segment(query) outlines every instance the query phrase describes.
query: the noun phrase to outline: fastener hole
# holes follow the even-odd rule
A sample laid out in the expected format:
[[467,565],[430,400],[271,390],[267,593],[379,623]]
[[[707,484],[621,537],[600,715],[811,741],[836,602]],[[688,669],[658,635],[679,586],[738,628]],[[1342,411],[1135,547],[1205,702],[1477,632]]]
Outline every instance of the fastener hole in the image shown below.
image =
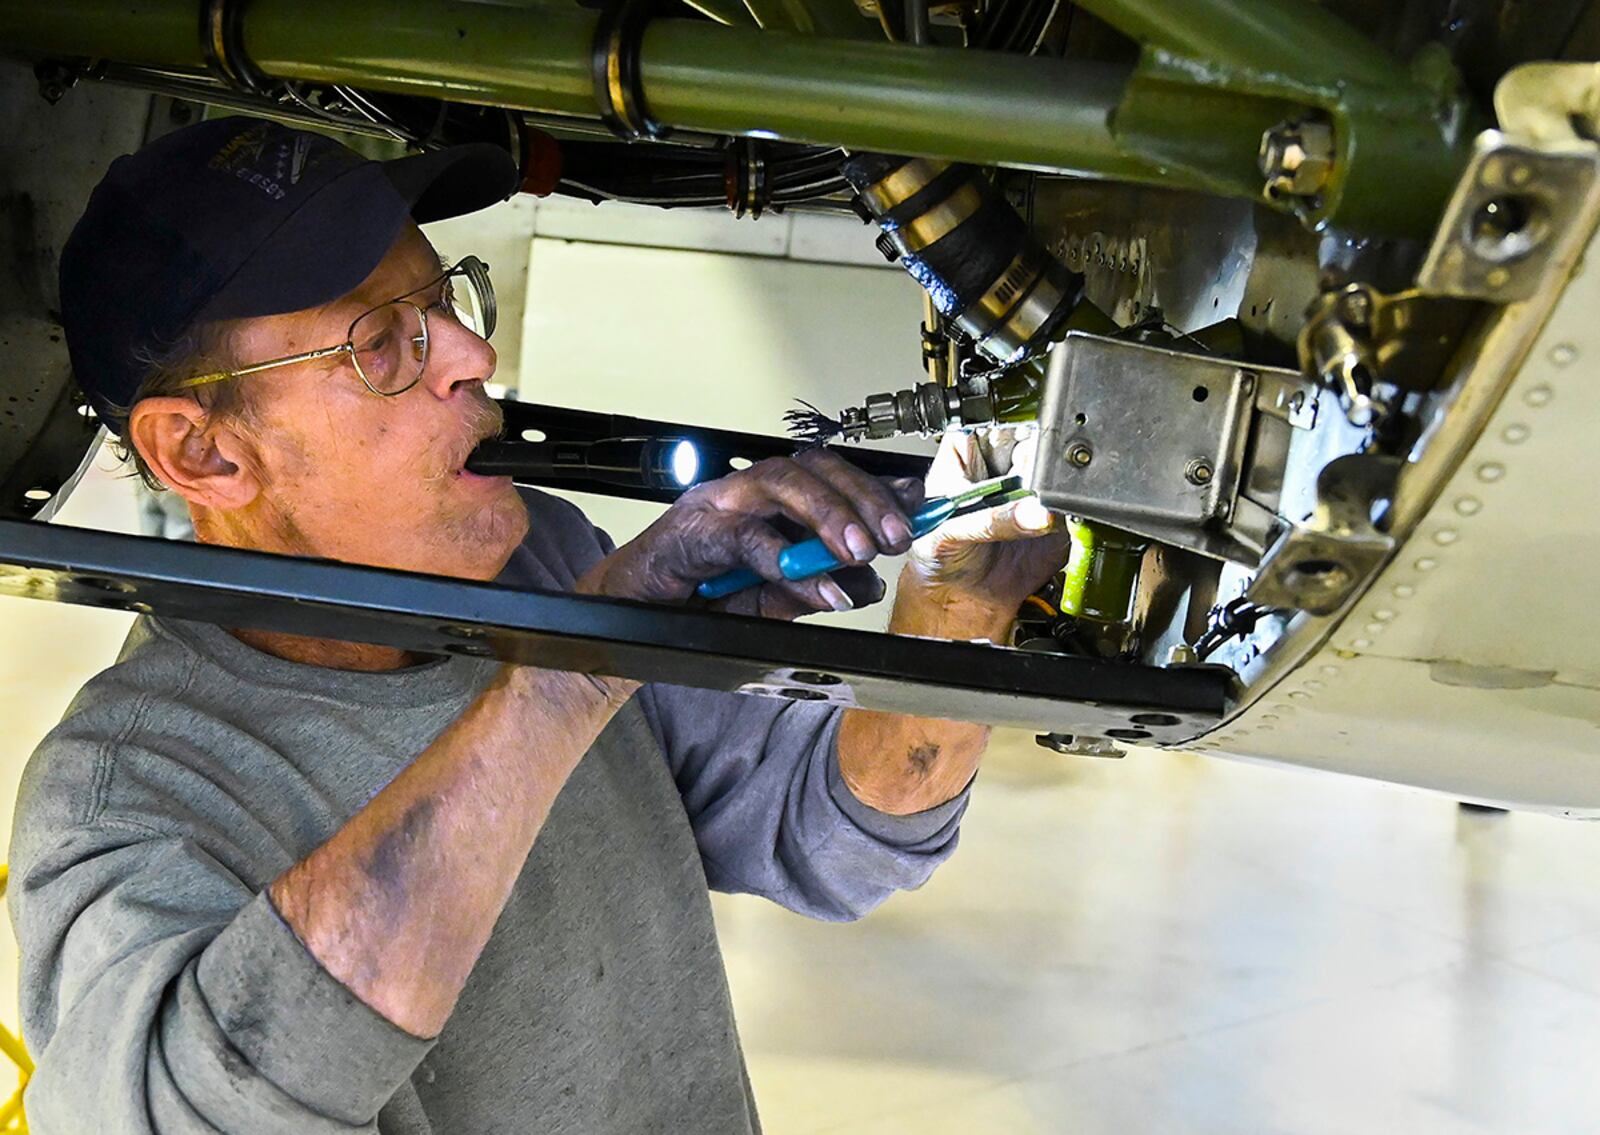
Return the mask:
[[1330,560],[1309,559],[1300,561],[1294,565],[1293,570],[1301,575],[1313,578],[1322,578],[1336,575],[1343,570],[1340,564]]
[[1081,426],[1086,424],[1087,420],[1087,415],[1080,412],[1075,415],[1074,420],[1077,425]]
[[826,700],[828,695],[818,690],[791,687],[789,688],[782,688],[776,691],[776,695],[797,700],[809,701]]
[[794,681],[805,685],[822,686],[832,686],[842,684],[842,679],[835,675],[811,671],[800,670],[793,672],[792,677]]
[[1105,731],[1106,736],[1120,740],[1134,741],[1150,739],[1153,735],[1148,731],[1143,729],[1129,728],[1112,728]]
[[535,443],[546,441],[548,436],[546,432],[540,429],[534,428],[530,428],[522,431],[521,436],[522,440]]
[[1163,713],[1143,713],[1133,715],[1130,719],[1133,725],[1155,727],[1169,727],[1181,724],[1181,719],[1175,715]]
[[751,467],[753,463],[750,459],[740,456],[730,457],[728,463],[730,468],[737,471],[747,469]]
[[25,499],[32,502],[41,503],[49,501],[54,494],[52,490],[36,487],[25,491],[24,494]]
[[1526,197],[1507,195],[1485,200],[1467,221],[1467,239],[1476,253],[1485,259],[1496,262],[1512,260],[1525,254],[1541,239],[1543,226],[1537,223],[1536,206]]
[[1209,398],[1209,391],[1206,387],[1200,386],[1196,386],[1192,392],[1193,401],[1197,403],[1204,403]]

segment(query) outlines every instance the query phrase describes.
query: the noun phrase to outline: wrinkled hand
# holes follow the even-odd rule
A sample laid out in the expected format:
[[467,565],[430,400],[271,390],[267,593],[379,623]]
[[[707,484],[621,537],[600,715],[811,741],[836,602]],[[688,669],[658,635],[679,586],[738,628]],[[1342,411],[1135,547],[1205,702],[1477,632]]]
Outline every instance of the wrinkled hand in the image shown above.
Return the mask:
[[[1031,497],[992,509],[955,518],[916,542],[908,559],[907,580],[939,595],[986,603],[1012,612],[1065,564],[1069,543],[1061,518]],[[1021,475],[1026,483],[1036,452],[1037,436],[1017,438],[1015,430],[1007,429],[980,435],[954,431],[944,436],[927,480],[929,497],[952,495],[1003,470]]]
[[[904,553],[912,543],[908,515],[922,504],[923,486],[913,479],[880,480],[863,472],[834,454],[814,449],[792,458],[772,458],[719,480],[704,483],[687,491],[649,528],[601,562],[577,583],[580,592],[657,602],[682,602],[692,596],[698,584],[734,568],[749,567],[769,582],[712,604],[717,609],[786,619],[820,610],[846,610],[878,601],[886,591],[882,581],[867,563],[881,553]],[[783,579],[777,555],[790,543],[817,534],[846,568],[802,582]]]

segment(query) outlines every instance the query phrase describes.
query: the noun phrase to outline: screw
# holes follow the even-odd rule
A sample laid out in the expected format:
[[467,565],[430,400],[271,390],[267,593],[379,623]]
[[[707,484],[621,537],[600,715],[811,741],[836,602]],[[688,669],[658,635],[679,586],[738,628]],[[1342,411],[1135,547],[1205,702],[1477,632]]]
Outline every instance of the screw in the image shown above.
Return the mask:
[[1177,666],[1193,664],[1198,661],[1198,654],[1193,646],[1183,643],[1173,644],[1167,653],[1166,666]]
[[1080,468],[1089,466],[1093,459],[1093,450],[1088,444],[1081,442],[1076,442],[1068,447],[1066,454],[1067,460],[1073,465]]
[[1186,471],[1186,478],[1190,483],[1201,486],[1208,484],[1213,480],[1215,471],[1211,463],[1205,459],[1201,458],[1191,462]]

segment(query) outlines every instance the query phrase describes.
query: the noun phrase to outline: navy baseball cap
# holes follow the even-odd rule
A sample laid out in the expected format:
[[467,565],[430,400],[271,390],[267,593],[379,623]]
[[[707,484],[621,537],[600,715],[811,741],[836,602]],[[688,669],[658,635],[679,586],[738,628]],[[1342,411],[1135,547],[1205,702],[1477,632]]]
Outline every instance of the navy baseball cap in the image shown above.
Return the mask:
[[282,314],[329,303],[358,287],[389,251],[408,218],[421,223],[470,213],[511,196],[519,181],[513,158],[493,144],[469,144],[377,163],[327,137],[259,119],[229,116],[177,130],[112,163],[63,248],[60,263],[61,316],[75,378],[89,402],[107,424],[120,431],[116,408],[129,406],[148,374],[150,360],[169,352],[196,322]]

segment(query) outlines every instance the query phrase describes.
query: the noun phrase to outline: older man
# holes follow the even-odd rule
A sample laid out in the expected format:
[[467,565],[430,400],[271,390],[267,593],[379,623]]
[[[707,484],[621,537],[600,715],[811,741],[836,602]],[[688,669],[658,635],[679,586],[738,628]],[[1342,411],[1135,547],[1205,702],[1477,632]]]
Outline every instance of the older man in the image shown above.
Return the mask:
[[[37,1132],[750,1132],[757,1128],[712,923],[706,888],[758,893],[816,918],[849,919],[924,878],[949,852],[987,733],[975,726],[784,703],[313,638],[141,618],[117,663],[90,683],[29,763],[11,850],[25,1035],[39,1063],[27,1102]],[[484,388],[496,358],[465,310],[488,283],[476,261],[445,269],[415,223],[481,208],[512,191],[510,163],[485,146],[374,164],[323,138],[246,119],[219,119],[171,135],[112,166],[62,255],[63,316],[78,382],[147,475],[185,498],[202,542],[672,604],[716,573],[747,564],[772,582],[742,598],[743,608],[782,618],[882,595],[866,561],[910,546],[906,514],[921,488],[881,483],[824,454],[770,462],[690,492],[637,539],[616,549],[568,504],[463,470],[470,449],[500,426]],[[890,628],[926,636],[1003,638],[1019,602],[1061,562],[1045,513],[1022,507],[915,551],[901,586]],[[816,531],[856,572],[794,585],[776,571],[779,515]]]

